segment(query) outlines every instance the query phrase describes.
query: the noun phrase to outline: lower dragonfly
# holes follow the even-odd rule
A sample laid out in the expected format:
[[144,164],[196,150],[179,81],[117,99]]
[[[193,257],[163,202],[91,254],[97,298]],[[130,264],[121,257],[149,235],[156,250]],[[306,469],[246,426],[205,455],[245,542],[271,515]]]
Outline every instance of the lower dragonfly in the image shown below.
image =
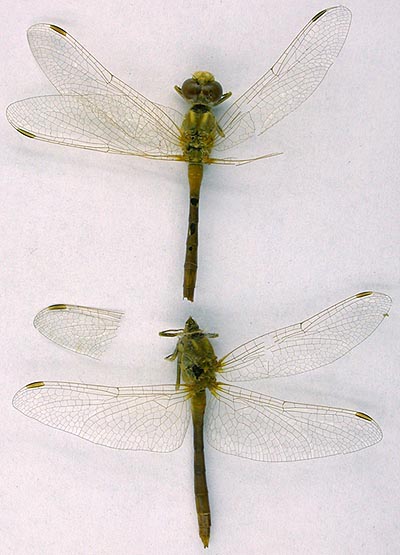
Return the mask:
[[[97,444],[117,449],[169,452],[178,448],[183,442],[191,414],[193,425],[194,459],[194,488],[200,537],[205,548],[209,543],[211,522],[204,456],[203,423],[209,444],[222,452],[259,461],[294,461],[354,452],[377,443],[383,437],[380,428],[371,417],[360,411],[285,401],[252,391],[223,383],[219,378],[229,381],[247,381],[265,378],[290,376],[315,369],[337,360],[367,338],[379,325],[390,310],[391,298],[384,294],[369,291],[357,294],[299,323],[265,334],[245,343],[218,360],[210,340],[218,334],[204,332],[190,316],[183,329],[165,330],[159,334],[165,337],[178,337],[177,347],[167,360],[177,360],[176,384],[117,387],[55,381],[36,381],[18,391],[13,400],[13,406],[26,415],[52,427],[68,432]],[[96,358],[100,356],[116,332],[122,313],[65,304],[49,306],[37,315],[34,324],[45,336],[66,348]]]
[[242,159],[213,157],[211,152],[226,151],[267,130],[303,103],[316,89],[340,52],[348,34],[352,13],[342,5],[322,10],[316,14],[292,42],[272,67],[218,117],[212,111],[232,96],[230,91],[224,93],[221,85],[209,71],[197,71],[179,87],[175,85],[175,91],[191,106],[186,115],[153,102],[115,77],[67,32],[56,25],[42,23],[34,25],[28,30],[28,40],[33,55],[45,74],[58,91],[59,95],[30,98],[13,103],[7,109],[7,120],[24,136],[63,145],[105,152],[122,154],[158,160],[187,162],[190,193],[189,217],[184,268],[183,297],[193,302],[197,275],[198,246],[199,199],[204,164],[240,164],[275,155],[269,154],[253,158]]

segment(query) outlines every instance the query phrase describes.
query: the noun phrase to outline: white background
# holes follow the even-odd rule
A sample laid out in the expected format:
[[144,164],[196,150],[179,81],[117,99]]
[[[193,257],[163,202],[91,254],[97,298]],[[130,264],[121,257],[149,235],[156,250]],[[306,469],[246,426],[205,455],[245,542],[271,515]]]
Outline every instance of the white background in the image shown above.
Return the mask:
[[[175,348],[173,340],[158,337],[158,330],[180,326],[191,313],[205,329],[221,333],[214,345],[219,356],[249,338],[302,319],[358,291],[371,289],[390,293],[395,303],[390,317],[369,340],[331,367],[298,377],[248,385],[281,398],[354,408],[375,416],[385,434],[381,444],[352,455],[288,464],[264,464],[228,456],[206,447],[212,517],[211,554],[389,554],[398,552],[399,448],[399,252],[398,77],[400,8],[397,2],[348,1],[354,18],[345,48],[318,90],[305,104],[239,155],[283,151],[283,156],[241,167],[207,167],[200,206],[200,267],[195,305],[180,299],[188,200],[185,166],[75,150],[25,139],[1,118],[1,253],[0,276],[2,347],[0,533],[2,554],[202,554],[203,550],[197,531],[192,485],[192,453],[190,432],[180,449],[170,454],[123,452],[103,448],[31,421],[12,408],[11,397],[22,385],[35,380],[64,380],[119,385],[169,383],[175,380],[175,367],[162,359]],[[236,96],[265,72],[312,16],[327,6],[326,1],[134,1],[4,2],[1,42],[2,69],[1,106],[29,96],[55,93],[30,54],[24,31],[35,22],[52,22],[68,30],[112,72],[156,102],[184,109],[173,88],[197,69],[208,69]],[[34,314],[46,305],[63,302],[126,310],[126,317],[118,338],[101,363],[61,350],[40,336],[31,325]]]

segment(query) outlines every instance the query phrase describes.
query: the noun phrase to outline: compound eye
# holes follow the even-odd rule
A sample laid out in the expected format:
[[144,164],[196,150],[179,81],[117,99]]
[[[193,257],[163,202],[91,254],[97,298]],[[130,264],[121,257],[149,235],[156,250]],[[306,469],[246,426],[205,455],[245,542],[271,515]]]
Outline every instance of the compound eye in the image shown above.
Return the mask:
[[201,89],[201,87],[198,82],[193,79],[189,79],[185,80],[181,88],[183,94],[186,99],[191,100],[197,98],[200,93]]
[[222,87],[220,83],[216,81],[214,81],[204,85],[202,88],[202,91],[204,95],[210,102],[217,102],[222,96],[223,91]]

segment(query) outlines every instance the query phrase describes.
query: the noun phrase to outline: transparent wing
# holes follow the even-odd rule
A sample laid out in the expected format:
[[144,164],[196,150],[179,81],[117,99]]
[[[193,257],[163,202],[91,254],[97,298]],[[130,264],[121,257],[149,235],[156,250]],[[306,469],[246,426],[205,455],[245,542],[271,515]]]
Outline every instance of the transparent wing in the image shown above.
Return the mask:
[[53,381],[55,382],[35,382],[26,386],[16,393],[13,400],[13,406],[24,414],[47,425],[78,436],[94,443],[117,449],[140,450],[163,452],[173,451],[181,445],[189,422],[189,411],[184,390],[176,391],[174,385],[122,387],[112,387]]
[[281,462],[308,459],[348,453],[368,447],[380,441],[382,437],[382,433],[377,423],[364,413],[343,409],[284,401],[251,391],[219,383],[215,396],[211,395],[207,403],[206,416],[206,433],[208,442],[215,448],[225,453],[261,461]]
[[179,128],[170,116],[172,109],[165,110],[122,82],[109,72],[71,36],[59,27],[48,24],[37,24],[28,29],[28,40],[33,54],[44,73],[59,92],[61,96],[40,97],[23,100],[10,105],[7,110],[8,120],[17,130],[30,137],[66,145],[97,150],[152,157],[181,157],[182,153],[179,144]]
[[312,94],[321,82],[340,51],[346,39],[351,21],[351,12],[342,5],[321,11],[308,23],[268,72],[263,76],[235,102],[229,107],[219,120],[219,124],[226,136],[217,138],[214,150],[223,151],[243,142],[255,134],[260,135],[294,110]]
[[245,343],[228,354],[220,361],[220,371],[228,381],[245,381],[263,378],[288,376],[309,371],[328,364],[340,358],[368,337],[379,325],[388,314],[391,304],[391,299],[388,295],[370,291],[357,294],[336,304],[300,323],[265,334]]
[[123,313],[120,312],[67,304],[51,305],[41,311],[34,317],[34,326],[41,333],[50,340],[67,349],[97,359],[103,354],[117,333]]

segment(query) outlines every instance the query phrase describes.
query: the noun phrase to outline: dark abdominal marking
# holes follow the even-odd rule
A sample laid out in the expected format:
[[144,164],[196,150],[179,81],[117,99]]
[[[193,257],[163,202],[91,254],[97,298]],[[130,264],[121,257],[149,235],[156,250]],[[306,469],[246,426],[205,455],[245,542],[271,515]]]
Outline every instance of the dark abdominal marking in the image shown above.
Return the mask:
[[197,224],[194,223],[190,224],[190,234],[193,235],[195,233],[196,229],[196,225]]
[[192,197],[190,200],[190,201],[193,206],[197,206],[199,202],[199,199],[195,197]]

